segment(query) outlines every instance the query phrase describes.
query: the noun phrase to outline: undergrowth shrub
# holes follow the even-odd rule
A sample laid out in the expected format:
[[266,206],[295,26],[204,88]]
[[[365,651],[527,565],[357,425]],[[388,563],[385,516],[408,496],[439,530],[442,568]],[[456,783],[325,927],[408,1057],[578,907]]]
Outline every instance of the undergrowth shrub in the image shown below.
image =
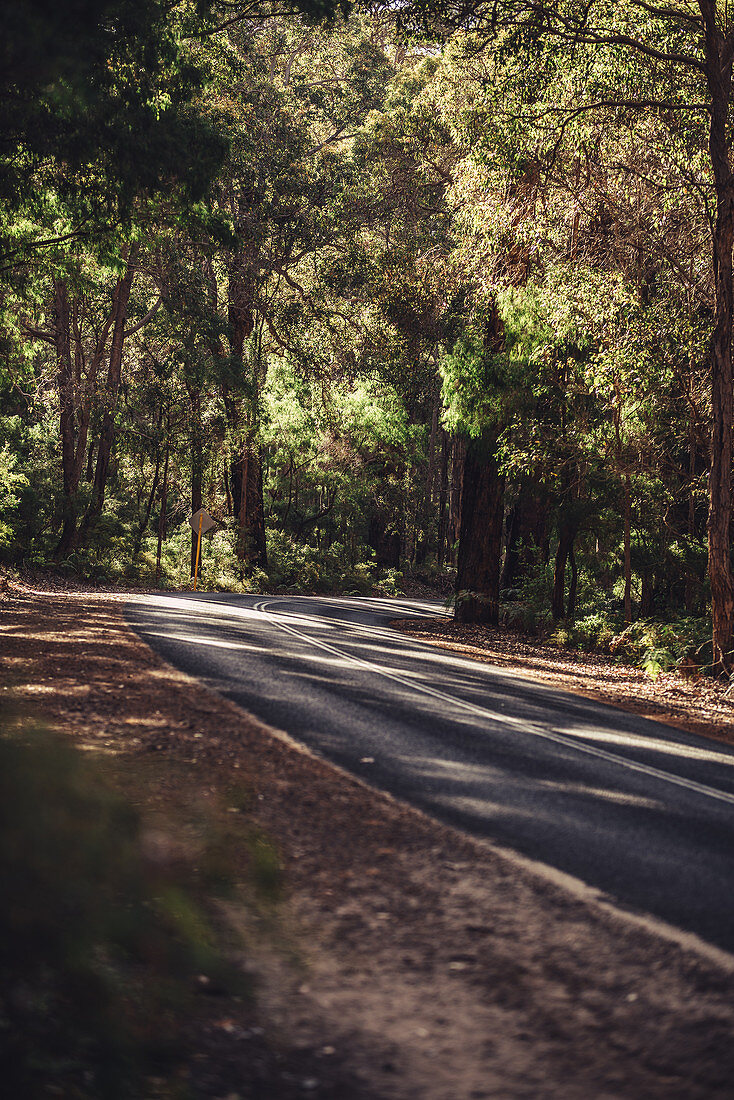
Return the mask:
[[705,618],[681,617],[669,622],[654,620],[639,620],[621,629],[615,619],[605,613],[599,612],[570,623],[566,622],[558,624],[550,637],[551,641],[564,648],[611,654],[624,661],[642,668],[649,676],[655,678],[662,673],[681,667],[703,671],[711,664],[711,621]]
[[542,561],[540,553],[536,551],[530,566],[518,583],[518,587],[502,593],[501,617],[503,625],[522,632],[542,637],[546,635],[552,626],[551,597],[553,582],[553,569],[551,563]]
[[576,649],[589,652],[596,652],[607,653],[611,652],[611,646],[617,632],[617,623],[604,612],[597,612],[571,622],[560,623],[550,636],[550,640],[563,648]]
[[628,626],[610,642],[610,652],[625,658],[638,665],[654,678],[687,662],[704,671],[712,664],[711,624],[709,619],[686,616],[667,622],[652,620],[640,620]]
[[285,531],[268,531],[268,572],[271,585],[276,588],[291,588],[300,592],[332,593],[343,593],[349,595],[368,595],[375,585],[375,567],[372,560],[357,560],[352,564],[346,548],[342,543],[336,542],[326,549],[321,549],[296,540]]

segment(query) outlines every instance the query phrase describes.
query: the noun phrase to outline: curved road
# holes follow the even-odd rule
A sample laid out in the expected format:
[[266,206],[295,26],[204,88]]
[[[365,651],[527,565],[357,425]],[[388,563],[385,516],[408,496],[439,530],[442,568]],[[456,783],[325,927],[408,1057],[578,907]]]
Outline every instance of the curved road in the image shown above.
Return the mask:
[[374,784],[475,835],[489,838],[570,874],[612,896],[622,906],[657,916],[734,952],[734,752],[719,744],[537,683],[408,638],[388,628],[390,619],[440,613],[439,604],[407,600],[193,594],[144,596],[126,606],[129,624],[162,656],[264,720]]

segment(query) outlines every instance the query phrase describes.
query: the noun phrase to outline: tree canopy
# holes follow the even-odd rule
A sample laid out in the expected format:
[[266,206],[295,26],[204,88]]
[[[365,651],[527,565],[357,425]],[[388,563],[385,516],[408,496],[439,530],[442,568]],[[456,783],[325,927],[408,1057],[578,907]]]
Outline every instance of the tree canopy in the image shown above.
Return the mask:
[[393,593],[409,587],[454,594],[458,619],[509,623],[605,644],[641,623],[657,623],[670,653],[727,673],[732,665],[734,614],[730,547],[734,202],[730,109],[734,31],[725,8],[709,3],[441,3],[430,0],[340,9],[338,5],[67,0],[54,4],[5,5],[7,35],[0,49],[0,509],[0,550],[7,565],[56,567],[98,576],[186,584],[196,558],[186,517],[204,504],[219,523],[203,559],[203,584],[228,588]]

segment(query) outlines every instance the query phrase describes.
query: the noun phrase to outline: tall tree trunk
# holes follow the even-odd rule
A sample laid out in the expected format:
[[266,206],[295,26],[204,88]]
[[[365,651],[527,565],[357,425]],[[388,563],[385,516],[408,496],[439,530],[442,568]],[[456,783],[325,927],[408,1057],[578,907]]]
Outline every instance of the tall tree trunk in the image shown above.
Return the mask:
[[626,472],[624,478],[624,602],[624,608],[625,622],[629,625],[632,621],[631,583],[632,579],[631,556],[631,478],[629,472]]
[[[239,528],[237,547],[237,559],[248,565],[267,568],[267,563],[262,455],[259,440],[259,397],[267,370],[257,332],[254,291],[257,269],[257,254],[241,248],[234,254],[229,273],[227,306],[228,310],[229,338],[232,368],[249,383],[250,391],[246,399],[225,386],[225,408],[229,424],[237,441],[231,469],[231,492]],[[247,353],[247,342],[252,339],[257,345]]]
[[84,465],[91,414],[96,392],[97,373],[103,357],[112,320],[112,314],[108,315],[98,334],[95,345],[88,360],[85,354],[79,322],[79,299],[70,302],[66,280],[55,280],[55,342],[58,371],[64,507],[62,532],[54,554],[57,559],[62,558],[75,549],[79,538],[77,526],[77,495]]
[[731,34],[724,38],[717,22],[717,5],[707,2],[701,4],[705,30],[706,75],[711,97],[711,114],[709,146],[716,191],[716,218],[713,237],[713,259],[716,317],[710,348],[712,412],[711,459],[709,487],[708,547],[713,631],[713,665],[718,673],[728,673],[732,667],[732,644],[734,601],[730,555],[732,446],[732,334],[734,318],[734,294],[732,256],[734,244],[734,182],[728,144],[729,107],[732,77],[730,54],[732,45]]
[[653,572],[647,567],[642,574],[641,585],[640,616],[646,619],[654,614],[654,593]]
[[86,538],[96,523],[103,510],[110,460],[115,438],[115,421],[121,377],[128,305],[135,271],[134,265],[138,250],[137,244],[130,249],[125,273],[116,285],[113,295],[112,315],[114,322],[104,399],[104,408],[98,444],[92,499],[85,515],[80,537]]
[[63,490],[63,523],[61,535],[53,556],[58,560],[65,557],[75,546],[77,518],[76,507],[76,494],[77,486],[74,475],[76,449],[75,444],[75,415],[76,405],[71,351],[70,318],[70,307],[67,287],[64,279],[58,279],[55,286],[55,345],[57,358]]
[[443,567],[446,559],[448,526],[449,473],[450,437],[442,428],[441,435],[441,450],[440,483],[438,499],[438,530],[437,563],[439,568]]
[[[696,519],[695,500],[693,488],[695,480],[696,468],[696,445],[695,424],[692,411],[689,418],[689,476],[687,526],[687,534],[691,548],[696,535]],[[685,584],[685,607],[688,614],[694,614],[696,610],[700,591],[700,580],[693,568],[689,565],[686,571]]]
[[574,546],[572,542],[569,552],[569,558],[571,574],[570,578],[567,611],[567,618],[573,622],[576,612],[576,607],[578,583],[578,569]]
[[231,476],[233,500],[239,527],[237,550],[238,559],[248,565],[266,569],[267,564],[266,537],[265,533],[262,459],[259,443],[246,439],[241,446],[240,453],[231,465]]
[[455,561],[455,548],[460,540],[461,519],[462,511],[462,493],[467,443],[465,437],[455,433],[452,443],[450,488],[449,495],[449,511],[447,541],[448,545],[447,559],[452,565]]
[[164,468],[161,492],[156,561],[156,573],[155,582],[157,586],[160,582],[162,547],[166,535],[166,524],[169,462],[170,444],[170,410],[166,422],[166,435]]
[[457,568],[455,618],[457,622],[498,624],[499,619],[499,590],[503,524],[504,478],[499,472],[496,460],[496,432],[487,430],[479,439],[471,439],[467,442],[464,463],[460,531]]
[[[201,413],[201,392],[192,388],[189,392],[191,408],[191,507],[192,515],[202,507],[203,499],[203,437]],[[190,576],[194,578],[196,567],[198,540],[198,531],[192,530],[190,552]]]
[[565,592],[565,579],[567,563],[572,552],[576,534],[576,527],[566,522],[559,522],[559,544],[556,552],[552,601],[552,616],[554,621],[563,620],[566,615]]

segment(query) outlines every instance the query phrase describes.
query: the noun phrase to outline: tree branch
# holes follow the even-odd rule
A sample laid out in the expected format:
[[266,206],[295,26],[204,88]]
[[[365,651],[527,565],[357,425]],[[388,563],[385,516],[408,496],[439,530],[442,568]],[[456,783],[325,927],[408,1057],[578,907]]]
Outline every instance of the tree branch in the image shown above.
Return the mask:
[[130,328],[125,330],[124,335],[125,339],[141,329],[149,322],[159,309],[162,303],[162,295],[160,294],[152,307],[148,311],[143,318]]

